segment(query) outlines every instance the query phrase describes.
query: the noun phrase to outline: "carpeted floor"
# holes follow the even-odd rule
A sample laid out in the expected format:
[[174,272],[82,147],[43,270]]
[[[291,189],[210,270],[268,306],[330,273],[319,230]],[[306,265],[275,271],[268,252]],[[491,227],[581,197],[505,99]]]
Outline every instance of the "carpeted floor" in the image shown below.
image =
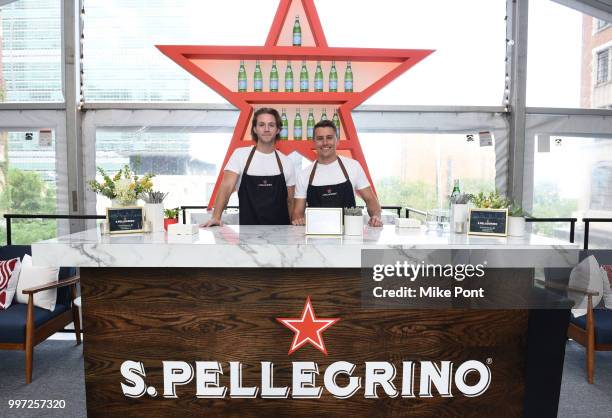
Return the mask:
[[[23,418],[43,417],[48,418],[85,418],[86,414],[82,345],[77,346],[74,340],[49,340],[35,346],[32,384],[25,385],[25,352],[19,351],[0,350],[0,417]],[[65,409],[9,409],[8,400],[64,400],[66,404]]]
[[[36,347],[33,381],[30,385],[25,385],[25,356],[23,352],[13,351],[1,351],[0,364],[0,417],[25,418],[41,417],[50,418],[59,418],[86,417],[82,346],[76,346],[74,341],[48,340]],[[612,415],[612,352],[597,353],[595,383],[589,386],[585,377],[585,366],[584,349],[572,341],[567,346],[564,373],[558,417],[608,417]],[[66,409],[8,409],[8,403],[10,399],[34,400],[39,399],[66,400]]]

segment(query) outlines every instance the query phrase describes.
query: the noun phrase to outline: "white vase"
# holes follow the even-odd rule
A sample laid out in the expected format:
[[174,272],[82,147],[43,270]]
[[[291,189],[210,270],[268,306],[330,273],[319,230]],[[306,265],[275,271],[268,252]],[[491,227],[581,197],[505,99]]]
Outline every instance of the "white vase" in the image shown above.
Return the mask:
[[135,206],[137,201],[135,200],[131,201],[123,202],[116,198],[115,198],[111,200],[111,207],[124,207]]
[[508,216],[508,236],[519,237],[524,236],[525,232],[526,222],[524,217],[518,217]]
[[350,216],[344,215],[344,235],[358,236],[363,234],[363,229],[364,219],[363,215],[357,216]]
[[164,232],[164,212],[163,203],[154,203],[156,204],[147,203],[144,207],[145,216],[145,220],[150,222],[151,228],[151,232]]
[[451,204],[450,223],[450,228],[451,232],[460,233],[465,233],[467,228],[466,228],[468,217],[468,204]]

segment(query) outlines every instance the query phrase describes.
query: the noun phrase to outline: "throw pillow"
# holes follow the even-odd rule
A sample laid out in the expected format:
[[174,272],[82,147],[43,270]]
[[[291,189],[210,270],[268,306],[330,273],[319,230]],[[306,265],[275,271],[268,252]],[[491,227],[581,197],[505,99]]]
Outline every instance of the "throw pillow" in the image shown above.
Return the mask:
[[[22,290],[58,281],[59,272],[59,268],[41,267],[33,267],[31,256],[25,255],[22,261],[21,271],[17,289],[16,299],[20,303],[28,304],[29,295],[23,294]],[[57,289],[51,289],[36,293],[34,296],[34,305],[47,310],[53,311],[55,307],[57,295]]]
[[610,280],[610,271],[611,265],[606,265],[602,267],[603,287],[603,299],[604,305],[606,309],[612,309],[612,284]]
[[7,309],[11,304],[17,287],[21,266],[21,262],[19,258],[15,258],[8,260],[0,260],[0,309]]
[[[600,302],[603,296],[603,285],[602,274],[598,263],[595,257],[592,255],[585,259],[572,269],[570,274],[569,287],[585,289],[597,292],[599,296],[592,296],[593,307],[597,306]],[[574,300],[575,304],[572,312],[575,317],[581,316],[586,314],[586,309],[588,305],[588,300],[587,296],[581,293],[568,291],[568,297]]]

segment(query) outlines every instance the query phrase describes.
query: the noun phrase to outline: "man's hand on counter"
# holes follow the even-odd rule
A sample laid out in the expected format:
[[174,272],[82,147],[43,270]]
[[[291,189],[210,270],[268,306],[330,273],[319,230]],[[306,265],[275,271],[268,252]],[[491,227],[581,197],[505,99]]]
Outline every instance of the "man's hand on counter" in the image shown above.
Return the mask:
[[383,225],[383,223],[380,217],[380,216],[375,215],[369,218],[368,225],[372,227],[382,227]]
[[210,220],[203,224],[200,224],[200,227],[206,227],[219,226],[223,226],[221,219],[219,219],[211,218]]
[[292,221],[292,225],[297,226],[304,226],[305,224],[305,218],[301,217],[299,218],[297,218]]

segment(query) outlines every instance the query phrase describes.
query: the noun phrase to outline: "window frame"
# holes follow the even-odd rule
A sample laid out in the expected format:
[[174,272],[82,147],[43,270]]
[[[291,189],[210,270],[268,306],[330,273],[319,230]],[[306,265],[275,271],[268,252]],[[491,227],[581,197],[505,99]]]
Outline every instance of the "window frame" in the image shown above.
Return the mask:
[[[594,52],[595,58],[595,62],[594,69],[595,75],[594,79],[595,83],[594,86],[597,87],[606,84],[610,81],[610,58],[612,47],[608,46],[604,46],[603,48],[599,49]],[[605,65],[605,72],[600,71],[600,66],[601,64]],[[604,55],[605,54],[606,58],[600,61],[600,56]],[[605,79],[600,79],[600,75],[602,72]]]

